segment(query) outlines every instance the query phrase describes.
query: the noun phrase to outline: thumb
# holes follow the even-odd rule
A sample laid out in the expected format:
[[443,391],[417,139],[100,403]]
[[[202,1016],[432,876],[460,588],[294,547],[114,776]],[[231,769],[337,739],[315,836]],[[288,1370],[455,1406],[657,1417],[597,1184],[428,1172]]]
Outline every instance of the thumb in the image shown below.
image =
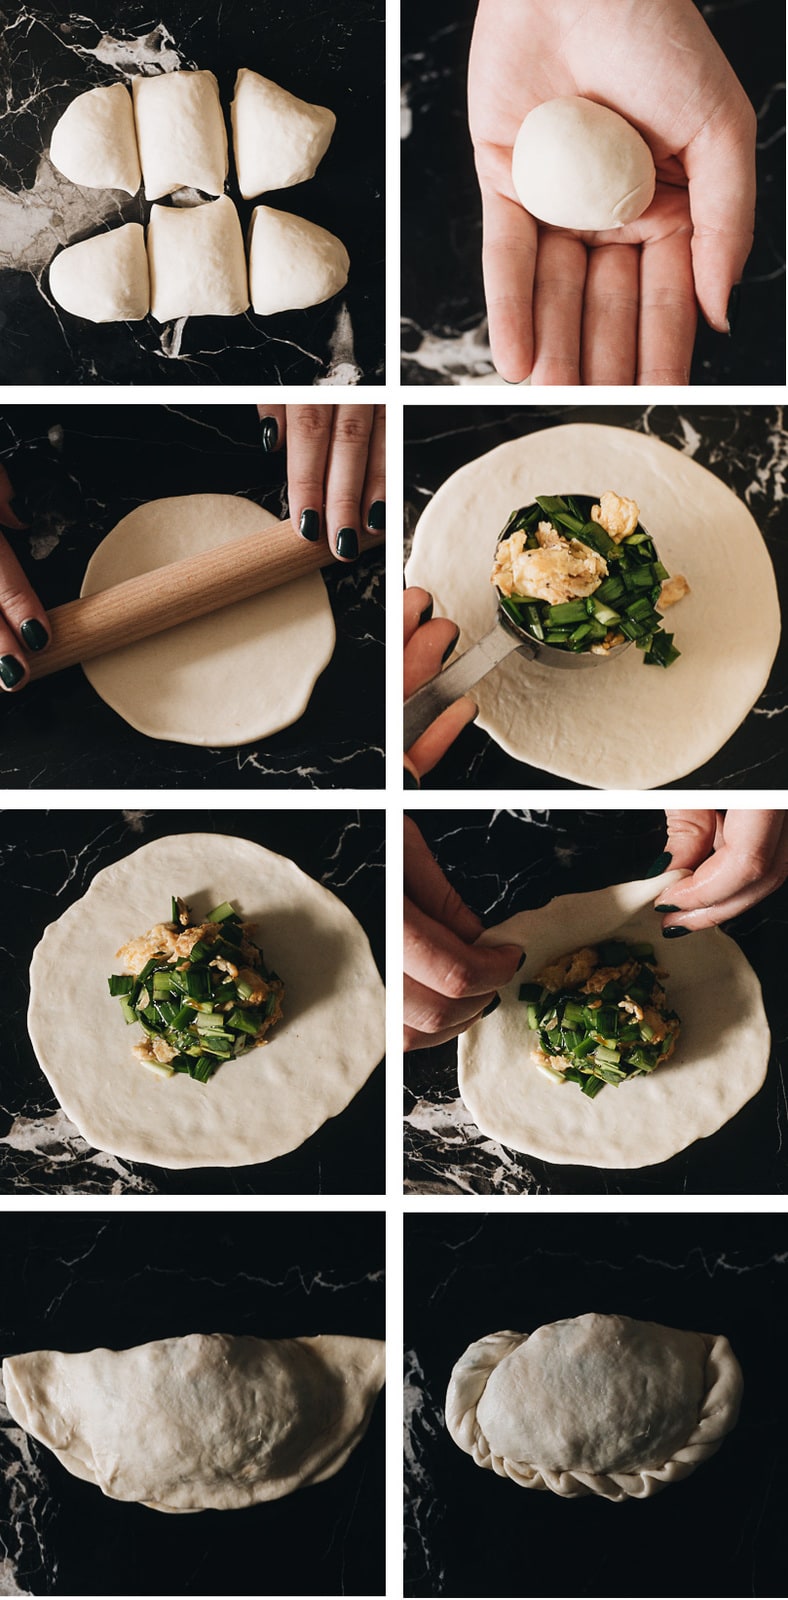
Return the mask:
[[730,332],[728,306],[733,286],[739,283],[752,246],[756,192],[755,143],[757,120],[752,106],[735,79],[735,94],[715,113],[685,149],[684,163],[689,181],[689,199],[693,230],[691,245],[696,295],[708,323],[719,332]]
[[668,833],[666,850],[672,856],[670,867],[693,870],[709,857],[713,851],[718,822],[718,812],[711,810],[666,810]]

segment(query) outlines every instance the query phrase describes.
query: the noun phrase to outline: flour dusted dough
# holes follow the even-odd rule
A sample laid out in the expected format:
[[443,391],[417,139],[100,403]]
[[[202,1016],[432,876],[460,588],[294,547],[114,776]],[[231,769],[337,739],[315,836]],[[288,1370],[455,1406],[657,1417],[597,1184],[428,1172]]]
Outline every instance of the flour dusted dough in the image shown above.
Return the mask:
[[568,1498],[594,1493],[613,1501],[648,1497],[687,1476],[716,1451],[737,1420],[743,1387],[740,1367],[725,1337],[677,1330],[650,1322],[593,1313],[542,1326],[530,1335],[506,1330],[472,1343],[453,1369],[446,1401],[446,1423],[453,1440],[479,1464],[524,1487],[549,1490]]
[[2,1374],[8,1408],[15,1421],[51,1450],[72,1475],[96,1485],[111,1499],[143,1503],[165,1513],[234,1509],[281,1497],[304,1485],[321,1482],[338,1472],[366,1431],[384,1376],[384,1345],[376,1340],[333,1335],[275,1340],[194,1333],[117,1351],[101,1348],[82,1353],[41,1350],[5,1359]]
[[[459,1038],[459,1093],[481,1131],[505,1145],[550,1162],[602,1168],[634,1169],[665,1161],[695,1141],[716,1132],[761,1089],[769,1062],[770,1036],[758,979],[739,947],[720,930],[700,931],[681,941],[662,941],[653,904],[670,901],[670,885],[680,876],[675,874],[554,899],[547,906],[515,915],[482,935],[484,944],[518,943],[527,951],[526,963],[513,982],[501,991],[502,1005]],[[652,942],[660,965],[670,973],[663,986],[683,1026],[671,1061],[618,1087],[607,1086],[591,1100],[573,1083],[555,1084],[539,1071],[530,1055],[535,1035],[529,1030],[518,990],[556,956],[609,937]]]
[[300,183],[312,178],[329,145],[336,123],[336,116],[327,108],[301,100],[272,81],[249,69],[240,68],[237,75],[232,108],[233,141],[240,192],[245,199]]
[[646,665],[635,647],[589,671],[568,673],[511,656],[473,691],[480,709],[477,721],[510,755],[585,786],[641,790],[673,783],[712,757],[741,723],[767,682],[780,637],[780,613],[774,574],[764,541],[748,510],[723,483],[680,451],[634,431],[595,424],[572,424],[541,431],[501,446],[461,468],[442,485],[419,519],[407,581],[424,586],[435,596],[435,612],[461,625],[460,650],[476,642],[493,624],[497,608],[490,576],[496,540],[512,510],[543,494],[598,494],[610,489],[635,499],[667,570],[687,576],[692,593],[668,615],[667,626],[683,656],[667,670]]
[[240,223],[235,206],[227,196],[221,196],[218,200],[191,207],[154,205],[151,209],[147,240],[151,283],[151,314],[161,323],[177,318],[203,315],[235,316],[247,311],[249,304],[247,269]]
[[49,286],[54,299],[69,313],[97,323],[142,320],[148,314],[150,299],[148,264],[142,225],[130,223],[65,248],[52,261],[49,268]]
[[260,205],[252,213],[249,244],[249,276],[252,305],[255,312],[262,315],[272,315],[283,311],[306,308],[323,302],[341,290],[348,280],[349,256],[342,242],[327,230],[299,217]]
[[536,219],[576,231],[617,229],[640,216],[653,200],[656,182],[654,162],[646,142],[624,117],[604,106],[578,96],[565,96],[541,103],[528,114],[521,125],[513,150],[512,175],[514,187],[522,204]]
[[[65,1112],[92,1146],[129,1159],[173,1168],[226,1167],[268,1161],[298,1147],[328,1119],[346,1108],[384,1054],[384,991],[363,929],[342,902],[286,859],[244,839],[213,834],[185,834],[153,842],[97,874],[85,896],[47,929],[32,958],[29,1032],[37,1058]],[[182,895],[199,919],[224,899],[231,899],[245,918],[257,924],[256,938],[286,986],[285,1016],[268,1043],[221,1067],[204,1086],[181,1074],[165,1080],[143,1068],[130,1053],[137,1031],[123,1023],[117,1004],[108,994],[107,976],[118,968],[116,953],[122,942],[154,925],[168,911],[170,894]]]
[[181,70],[152,76],[136,76],[133,81],[133,96],[139,154],[147,200],[156,200],[181,188],[191,187],[210,195],[221,195],[228,172],[228,144],[217,79],[212,72]]
[[123,84],[118,83],[105,87],[97,87],[77,96],[66,109],[53,130],[50,145],[50,158],[54,166],[72,182],[83,187],[114,188],[135,195],[140,187],[141,175],[131,95]]
[[[295,722],[305,711],[315,683],[333,655],[336,635],[330,601],[320,572],[315,572],[281,587],[115,651],[82,667],[97,693],[133,727],[152,737],[218,749],[266,737]],[[240,496],[207,494],[175,497],[146,503],[130,513],[104,538],[88,564],[80,592],[84,595],[100,592],[131,578],[254,533],[276,523],[272,514]]]

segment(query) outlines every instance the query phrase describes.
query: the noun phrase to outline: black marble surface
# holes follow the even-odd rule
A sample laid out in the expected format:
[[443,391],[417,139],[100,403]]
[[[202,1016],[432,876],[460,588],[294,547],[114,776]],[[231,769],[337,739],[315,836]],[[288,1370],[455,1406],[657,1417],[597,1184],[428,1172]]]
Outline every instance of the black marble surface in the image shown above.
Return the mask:
[[[406,1054],[405,1173],[406,1192],[449,1195],[788,1194],[788,1132],[786,1084],[788,1013],[783,958],[788,924],[788,888],[784,887],[724,927],[747,957],[760,979],[772,1035],[772,1055],[765,1087],[725,1127],[666,1162],[632,1172],[550,1164],[504,1147],[480,1133],[458,1095],[456,1042]],[[556,896],[641,878],[665,847],[665,813],[654,811],[520,811],[439,813],[422,809],[411,812],[430,848],[455,889],[485,923],[493,926],[516,912],[545,904]],[[654,937],[669,967],[670,946],[659,938],[660,920],[655,914]]]
[[[243,1334],[266,1338],[338,1333],[384,1338],[384,1220],[382,1215],[321,1213],[114,1216],[42,1213],[5,1217],[0,1249],[5,1293],[0,1335],[2,1356],[43,1348],[86,1350],[102,1345],[117,1348],[195,1332]],[[240,1510],[173,1516],[105,1498],[97,1488],[70,1475],[51,1453],[10,1422],[0,1384],[0,1573],[5,1594],[120,1595],[251,1595],[379,1594],[383,1591],[384,1467],[383,1406],[379,1399],[367,1434],[335,1477],[276,1501]]]
[[[780,1373],[788,1299],[785,1218],[770,1215],[492,1216],[478,1215],[405,1217],[406,1475],[407,1596],[635,1596],[776,1596],[785,1594],[785,1390]],[[683,1481],[646,1500],[614,1504],[592,1496],[568,1502],[550,1492],[530,1491],[479,1467],[455,1445],[444,1428],[443,1405],[451,1369],[471,1341],[506,1327],[522,1331],[594,1310],[727,1336],[744,1372],[744,1398],[739,1423],[714,1456]]]
[[[788,607],[788,519],[783,484],[788,458],[788,438],[781,406],[682,406],[549,406],[474,406],[405,407],[405,552],[424,506],[444,481],[461,466],[505,442],[548,427],[577,422],[592,422],[630,428],[664,441],[711,471],[743,501],[761,530],[772,562],[783,611]],[[767,687],[752,711],[714,758],[670,788],[773,789],[788,786],[788,643],[781,641]],[[508,755],[485,733],[471,724],[422,783],[424,789],[577,788],[572,781],[539,770]]]
[[[3,112],[0,134],[0,382],[8,384],[361,384],[383,380],[385,226],[383,116],[384,0],[338,0],[329,8],[315,0],[258,6],[232,0],[202,8],[168,0],[152,12],[139,0],[101,0],[84,11],[50,0],[46,3],[0,8],[0,106]],[[265,203],[324,226],[344,240],[352,262],[348,288],[321,306],[264,318],[250,311],[242,317],[96,325],[70,315],[55,304],[49,290],[47,266],[57,249],[122,221],[147,221],[149,206],[142,196],[74,187],[53,168],[47,154],[53,126],[76,95],[88,89],[179,68],[212,70],[218,78],[228,125],[235,74],[241,65],[261,72],[303,99],[329,106],[338,116],[333,143],[312,181],[263,198]],[[241,201],[233,169],[227,186],[246,230],[255,201]]]
[[381,974],[384,970],[384,824],[382,812],[293,810],[281,811],[5,811],[0,822],[0,878],[5,908],[4,932],[0,937],[0,990],[4,998],[4,1019],[0,1049],[0,1194],[61,1194],[379,1194],[385,1191],[384,1070],[381,1064],[343,1113],[330,1120],[298,1149],[269,1163],[235,1168],[201,1168],[172,1171],[95,1151],[79,1134],[60,1107],[35,1058],[26,1027],[30,959],[47,926],[83,896],[97,872],[155,839],[188,832],[214,832],[247,838],[285,856],[339,897],[364,926]]
[[[502,382],[494,373],[489,348],[481,270],[481,213],[466,111],[466,70],[477,0],[459,0],[448,19],[444,0],[404,0],[402,7],[402,233],[403,382],[415,385]],[[755,243],[744,273],[740,311],[733,339],[714,333],[701,321],[691,373],[692,384],[785,383],[784,33],[786,12],[780,0],[705,0],[698,8],[740,79],[758,114],[757,168],[758,178]]]
[[[384,561],[376,549],[351,566],[334,564],[323,572],[336,622],[337,642],[333,658],[317,682],[305,714],[293,725],[259,742],[218,750],[154,740],[132,729],[98,697],[78,666],[41,680],[17,695],[0,695],[0,783],[6,788],[187,787],[193,789],[301,789],[380,786],[384,780]],[[279,517],[287,514],[285,454],[266,456],[261,449],[255,405],[174,407],[121,405],[109,407],[64,405],[5,406],[0,409],[0,458],[25,506],[29,530],[8,537],[47,608],[76,598],[89,556],[120,518],[145,500],[190,493],[234,493],[254,500]]]

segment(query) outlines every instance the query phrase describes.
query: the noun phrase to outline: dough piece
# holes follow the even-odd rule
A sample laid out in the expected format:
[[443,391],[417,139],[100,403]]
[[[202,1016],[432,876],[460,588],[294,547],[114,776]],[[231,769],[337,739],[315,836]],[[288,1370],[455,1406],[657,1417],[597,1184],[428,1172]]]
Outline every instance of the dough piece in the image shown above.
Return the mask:
[[312,179],[330,143],[336,123],[335,114],[325,107],[305,102],[256,72],[242,67],[237,73],[232,110],[233,143],[240,191],[245,200]]
[[299,217],[261,205],[253,210],[250,228],[249,279],[253,310],[260,315],[272,315],[283,311],[307,308],[321,303],[340,291],[346,285],[350,258],[342,242],[327,230]]
[[235,316],[247,311],[249,304],[247,269],[240,223],[234,203],[227,196],[193,207],[152,206],[147,234],[151,285],[151,314],[161,323],[177,318],[203,315]]
[[678,1330],[625,1317],[592,1313],[542,1326],[530,1335],[507,1331],[486,1336],[469,1347],[453,1369],[446,1401],[446,1425],[454,1441],[479,1464],[524,1487],[549,1490],[568,1498],[594,1493],[613,1501],[648,1497],[686,1476],[717,1450],[738,1419],[743,1384],[740,1367],[726,1338]]
[[596,495],[610,488],[635,500],[668,572],[685,574],[692,591],[667,621],[682,655],[668,670],[646,665],[635,647],[589,671],[569,673],[513,655],[473,690],[481,711],[477,721],[510,755],[589,787],[644,789],[674,783],[712,757],[738,727],[766,685],[780,638],[780,612],[773,569],[762,535],[745,506],[719,479],[673,447],[630,430],[591,423],[557,426],[505,444],[459,469],[439,489],[419,519],[407,581],[424,587],[435,596],[435,614],[450,617],[461,626],[460,650],[479,640],[494,622],[497,602],[489,578],[498,536],[512,510],[543,494],[574,493]]
[[150,285],[143,227],[137,223],[129,223],[67,247],[51,260],[49,271],[49,288],[56,302],[73,315],[98,323],[142,320],[147,316],[150,304]]
[[[134,728],[154,738],[218,749],[267,737],[297,721],[307,707],[315,683],[333,655],[336,634],[330,602],[320,571],[278,588],[86,663],[83,670],[98,694]],[[84,595],[100,592],[128,579],[253,533],[275,523],[275,516],[242,497],[208,494],[176,497],[144,504],[130,513],[104,538],[88,564],[80,592]]]
[[122,190],[134,196],[140,188],[141,175],[131,94],[123,84],[116,83],[107,87],[97,87],[76,97],[61,116],[52,133],[49,154],[53,165],[73,183],[85,187]]
[[100,1348],[80,1354],[46,1350],[6,1358],[1,1369],[8,1407],[15,1421],[49,1448],[72,1475],[98,1486],[107,1497],[170,1512],[233,1509],[283,1497],[301,1486],[321,1482],[338,1472],[364,1434],[385,1375],[385,1347],[381,1341],[333,1335],[278,1340],[198,1334],[160,1340],[119,1351]]
[[[739,947],[719,929],[704,931],[663,945],[653,904],[670,900],[670,886],[682,874],[671,872],[662,877],[556,898],[544,907],[515,915],[482,936],[484,944],[519,943],[528,951],[525,965],[514,981],[501,991],[502,1002],[495,1012],[462,1035],[459,1041],[459,1085],[461,1096],[481,1131],[512,1148],[553,1163],[631,1170],[669,1159],[694,1141],[716,1132],[762,1088],[769,1060],[770,1036],[758,979]],[[651,942],[668,975],[664,982],[670,1005],[681,1016],[682,1028],[673,1057],[649,1075],[637,1077],[617,1088],[608,1085],[592,1100],[571,1083],[557,1084],[546,1078],[530,1057],[536,1035],[529,1030],[518,994],[520,983],[531,981],[544,965],[566,951],[612,937]]]
[[[153,842],[97,874],[85,896],[47,929],[32,958],[29,1031],[38,1060],[65,1112],[92,1146],[131,1160],[172,1168],[229,1167],[268,1161],[298,1147],[327,1120],[345,1109],[385,1054],[384,991],[364,931],[342,902],[286,859],[244,839],[210,834],[185,834]],[[206,1085],[180,1074],[166,1080],[145,1070],[130,1056],[129,1031],[108,991],[107,976],[117,968],[116,952],[127,937],[159,920],[177,891],[200,917],[226,897],[234,902],[247,920],[257,923],[257,938],[286,985],[286,1014],[268,1043],[223,1066]],[[64,993],[81,996],[78,1003],[64,1003]]]
[[140,161],[147,200],[156,200],[181,188],[193,188],[210,195],[222,195],[228,172],[228,144],[217,79],[212,72],[180,70],[151,76],[136,76],[133,81],[133,99]]
[[530,215],[553,225],[579,231],[616,229],[637,219],[653,200],[656,182],[655,166],[649,147],[639,133],[619,114],[584,97],[566,96],[541,103],[528,114],[521,125],[513,150],[512,177],[517,196]]

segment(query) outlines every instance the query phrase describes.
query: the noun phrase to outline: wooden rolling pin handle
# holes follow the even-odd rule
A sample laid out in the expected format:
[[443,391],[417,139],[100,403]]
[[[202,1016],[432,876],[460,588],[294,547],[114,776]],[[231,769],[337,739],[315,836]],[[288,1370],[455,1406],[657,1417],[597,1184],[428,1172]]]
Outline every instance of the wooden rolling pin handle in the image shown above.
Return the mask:
[[[333,563],[334,559],[325,541],[311,543],[296,536],[290,522],[280,522],[251,535],[128,580],[107,590],[65,604],[47,613],[52,642],[42,654],[29,657],[30,679],[38,679],[272,589]],[[382,544],[382,534],[361,534],[360,552]]]

